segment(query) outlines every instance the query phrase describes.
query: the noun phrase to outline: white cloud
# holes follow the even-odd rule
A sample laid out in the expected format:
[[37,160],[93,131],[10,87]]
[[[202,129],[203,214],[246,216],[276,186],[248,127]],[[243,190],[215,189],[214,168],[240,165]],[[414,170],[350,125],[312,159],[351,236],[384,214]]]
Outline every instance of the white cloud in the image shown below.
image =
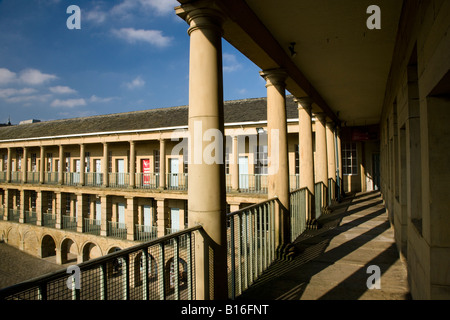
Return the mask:
[[164,47],[168,46],[171,42],[173,38],[164,36],[160,30],[149,30],[129,28],[122,28],[118,30],[115,29],[111,31],[116,36],[130,43],[143,42],[149,43],[158,47]]
[[12,72],[9,70],[5,68],[0,68],[0,84],[8,84],[16,80],[16,73]]
[[130,82],[123,84],[129,89],[133,89],[143,87],[145,85],[145,81],[139,76]]
[[85,99],[69,99],[65,100],[55,99],[51,104],[52,107],[60,107],[71,108],[79,106],[85,106],[86,104],[86,103]]
[[93,10],[85,12],[83,16],[84,19],[88,21],[95,22],[93,23],[100,24],[102,23],[106,20],[107,16],[107,12],[98,6],[93,9]]
[[51,95],[49,94],[41,94],[39,95],[34,95],[16,96],[10,97],[6,99],[7,102],[14,103],[22,103],[41,102],[47,102],[51,97]]
[[21,72],[20,77],[20,81],[27,84],[32,85],[38,85],[57,79],[57,76],[49,74],[42,73],[42,72],[36,69],[26,69]]
[[239,70],[242,66],[237,60],[235,55],[226,53],[224,53],[223,56],[223,71],[226,72],[231,72]]
[[73,94],[77,93],[77,91],[66,86],[56,86],[54,87],[50,87],[49,89],[52,93],[57,94]]
[[151,9],[156,10],[156,13],[160,15],[164,15],[169,14],[174,12],[174,7],[179,6],[179,3],[175,0],[139,0],[142,6],[147,7]]
[[9,98],[13,96],[22,95],[27,95],[32,94],[37,92],[37,90],[32,88],[26,88],[20,89],[8,88],[6,89],[0,89],[0,98]]
[[104,103],[109,102],[115,99],[114,97],[101,98],[96,96],[97,95],[93,95],[89,98],[89,102],[96,103]]

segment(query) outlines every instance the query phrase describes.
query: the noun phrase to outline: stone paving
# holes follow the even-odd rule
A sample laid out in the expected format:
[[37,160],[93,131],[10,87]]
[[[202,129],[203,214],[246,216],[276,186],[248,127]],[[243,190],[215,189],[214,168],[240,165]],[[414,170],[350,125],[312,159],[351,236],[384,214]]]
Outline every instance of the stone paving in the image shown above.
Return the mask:
[[66,268],[66,266],[58,265],[51,260],[55,260],[55,257],[45,259],[41,259],[25,253],[17,248],[8,245],[4,243],[0,243],[0,288],[6,287],[31,279],[41,276],[45,274]]
[[[379,192],[372,192],[359,194],[345,199],[339,204],[332,207],[332,212],[322,216],[319,220],[321,228],[314,230],[308,230],[295,241],[295,246],[299,253],[292,261],[276,261],[271,266],[249,289],[240,296],[237,300],[373,300],[405,300],[410,299],[407,277],[406,265],[401,259],[394,240],[394,230],[391,228],[383,201]],[[372,284],[374,272],[367,273],[370,265],[378,266],[381,274],[380,281],[380,289],[368,289],[367,283]]]

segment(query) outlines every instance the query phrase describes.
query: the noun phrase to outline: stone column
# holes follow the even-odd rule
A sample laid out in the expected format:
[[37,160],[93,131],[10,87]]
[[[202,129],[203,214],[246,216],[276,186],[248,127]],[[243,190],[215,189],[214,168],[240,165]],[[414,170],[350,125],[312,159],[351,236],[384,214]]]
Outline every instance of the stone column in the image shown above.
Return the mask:
[[58,229],[62,229],[62,203],[62,193],[60,192],[56,192],[55,190],[55,201],[54,212],[56,216],[56,223],[55,228]]
[[165,189],[166,185],[166,173],[165,175],[166,170],[165,166],[166,154],[165,141],[166,140],[162,139],[160,141],[160,159],[159,164],[160,168],[159,177],[159,186],[161,189]]
[[[327,153],[327,146],[325,125],[326,117],[323,113],[316,114],[317,121],[315,121],[316,145],[316,150],[315,177],[316,175],[315,183],[320,183],[322,182],[325,187],[328,187],[328,176]],[[316,217],[319,217],[321,213],[320,212],[322,206],[323,208],[326,204],[326,193],[323,192],[320,207],[316,207]],[[318,195],[315,195],[317,199]]]
[[77,207],[76,211],[77,217],[77,232],[82,233],[84,230],[84,218],[85,196],[82,194],[76,194],[77,202],[76,201]]
[[108,159],[109,155],[109,146],[107,142],[104,142],[103,145],[103,150],[102,165],[103,183],[103,187],[108,187],[109,179],[109,171],[108,173],[109,167],[109,163]]
[[300,173],[299,184],[299,188],[307,188],[312,195],[314,195],[314,156],[313,151],[312,128],[311,112],[312,106],[312,100],[306,97],[304,98],[298,98],[294,100],[298,103],[299,123],[299,169]]
[[129,169],[130,167],[129,173],[130,177],[129,179],[130,183],[129,184],[129,188],[133,188],[135,187],[135,183],[136,163],[135,144],[135,142],[134,141],[130,141],[130,148]]
[[80,182],[79,184],[82,186],[85,184],[85,160],[86,162],[85,155],[85,144],[80,144]]
[[40,180],[40,184],[43,184],[45,180],[45,167],[46,169],[45,162],[45,148],[46,147],[42,146],[40,148]]
[[231,187],[233,191],[238,191],[239,187],[239,174],[238,153],[239,155],[238,148],[238,136],[233,136],[232,149],[232,154],[233,160],[230,164],[231,183]]
[[108,213],[109,211],[110,205],[108,197],[109,196],[103,195],[101,197],[101,226],[100,235],[103,236],[107,236]]
[[285,82],[287,75],[283,70],[279,69],[260,71],[261,76],[266,80],[267,96],[267,119],[268,141],[268,156],[269,160],[268,177],[268,198],[278,197],[280,206],[280,214],[279,221],[275,220],[275,232],[280,236],[276,244],[280,246],[288,243],[290,234],[289,228],[290,208],[289,171],[288,158],[287,125],[286,111],[285,90]]
[[23,183],[27,183],[27,179],[28,163],[28,148],[26,147],[24,147],[23,150],[22,168],[22,181]]
[[58,183],[59,185],[63,185],[64,183],[64,174],[65,162],[64,151],[64,147],[65,146],[61,145],[59,147],[59,159],[58,178]]
[[328,179],[331,179],[332,181],[331,185],[328,185],[328,188],[332,188],[330,193],[332,198],[328,199],[330,205],[332,200],[335,198],[336,174],[336,157],[335,150],[336,152],[335,143],[335,135],[334,137],[335,124],[332,122],[326,122],[326,139],[327,149],[328,171]]
[[135,239],[135,226],[137,221],[136,208],[137,202],[137,198],[133,197],[126,197],[127,205],[126,204],[125,220],[127,231],[127,240],[134,241]]
[[25,190],[21,190],[19,191],[20,195],[20,199],[19,212],[19,222],[21,223],[25,223],[24,213],[25,209],[25,200],[26,192]]
[[43,209],[43,200],[44,192],[42,191],[36,191],[36,216],[37,222],[36,220],[36,225],[41,226],[43,225],[43,215],[42,217]]
[[154,199],[157,203],[157,211],[156,215],[157,225],[157,236],[160,237],[164,236],[166,232],[167,223],[168,219],[168,212],[167,201],[164,199]]
[[[225,149],[224,142],[223,84],[222,65],[222,28],[223,18],[222,14],[214,5],[214,1],[199,1],[177,7],[176,13],[190,25],[188,32],[190,36],[190,67],[189,90],[189,129],[191,136],[189,146],[190,164],[189,162],[188,196],[189,226],[202,224],[205,234],[204,239],[196,238],[196,273],[197,299],[203,300],[214,299],[227,299],[228,286],[227,281],[227,250],[226,227],[226,191],[224,157]],[[209,153],[212,141],[203,141],[203,133],[208,130],[213,133],[216,159],[211,162],[203,160],[204,150]]]
[[7,159],[7,182],[9,183],[11,182],[12,168],[12,148],[10,147],[8,147],[7,152],[8,150]]

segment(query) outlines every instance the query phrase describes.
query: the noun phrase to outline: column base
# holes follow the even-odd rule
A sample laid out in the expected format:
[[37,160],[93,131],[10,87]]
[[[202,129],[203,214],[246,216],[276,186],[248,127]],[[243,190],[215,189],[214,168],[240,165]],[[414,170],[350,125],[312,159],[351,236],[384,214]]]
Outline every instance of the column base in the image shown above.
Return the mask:
[[309,230],[316,230],[320,228],[321,226],[317,220],[318,219],[312,218],[314,219],[308,219],[306,223],[306,229]]
[[291,243],[286,243],[288,244],[282,244],[277,248],[276,253],[276,259],[279,260],[287,261],[291,261],[300,253],[298,249]]

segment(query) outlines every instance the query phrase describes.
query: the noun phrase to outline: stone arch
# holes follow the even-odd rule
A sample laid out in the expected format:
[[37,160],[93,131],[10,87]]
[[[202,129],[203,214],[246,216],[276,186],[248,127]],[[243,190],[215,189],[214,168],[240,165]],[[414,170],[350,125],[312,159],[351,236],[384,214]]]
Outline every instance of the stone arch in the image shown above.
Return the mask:
[[[108,277],[112,277],[121,275],[122,273],[123,265],[124,261],[123,260],[119,258],[115,258],[113,261],[107,264],[107,271]],[[108,254],[116,252],[122,250],[120,247],[115,246],[111,247],[110,247],[107,253]]]
[[81,254],[82,258],[82,262],[88,261],[95,258],[102,256],[101,248],[95,243],[93,242],[86,242],[83,246],[82,252]]
[[[174,262],[174,258],[172,257],[166,262],[164,275],[165,275],[166,290],[170,291],[174,289],[175,285]],[[180,258],[179,259],[179,265],[178,269],[179,279],[179,287],[182,288],[187,285],[187,264],[184,259]]]
[[76,243],[72,238],[66,237],[61,242],[60,246],[61,264],[69,263],[78,261],[79,251],[78,247]]
[[6,241],[8,244],[17,248],[19,248],[21,237],[20,235],[17,227],[13,228],[14,227],[11,227],[6,230]]
[[56,243],[54,239],[51,235],[48,234],[44,234],[41,240],[41,245],[40,247],[41,251],[41,255],[40,253],[41,258],[53,257],[54,255],[56,258]]
[[[143,255],[141,251],[134,256],[133,262],[134,286],[138,286],[142,285],[143,275],[144,270],[143,259]],[[157,263],[153,256],[149,253],[147,253],[148,261],[148,281],[155,281],[157,278]]]

